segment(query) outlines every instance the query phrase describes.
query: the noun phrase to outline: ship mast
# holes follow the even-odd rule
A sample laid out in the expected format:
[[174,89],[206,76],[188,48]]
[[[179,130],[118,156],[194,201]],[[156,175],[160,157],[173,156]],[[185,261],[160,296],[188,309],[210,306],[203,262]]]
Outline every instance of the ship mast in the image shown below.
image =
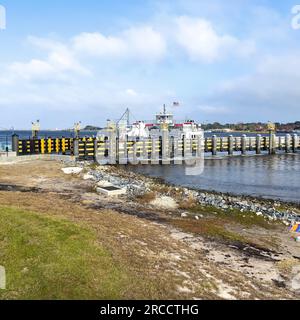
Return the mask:
[[118,124],[123,120],[125,120],[127,124],[128,127],[130,124],[130,110],[128,107],[125,112],[122,116],[120,120],[119,119]]

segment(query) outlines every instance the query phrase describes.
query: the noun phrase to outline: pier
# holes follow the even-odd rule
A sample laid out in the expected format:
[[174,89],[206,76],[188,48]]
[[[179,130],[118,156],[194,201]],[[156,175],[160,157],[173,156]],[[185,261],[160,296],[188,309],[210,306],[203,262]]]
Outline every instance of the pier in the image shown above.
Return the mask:
[[16,134],[12,138],[12,150],[18,157],[34,155],[62,155],[71,156],[80,161],[96,161],[100,164],[106,165],[125,164],[161,164],[165,165],[172,164],[181,164],[186,163],[192,159],[196,159],[202,156],[233,156],[242,155],[244,156],[256,154],[296,153],[300,151],[300,138],[297,134],[281,136],[274,134],[267,136],[258,135],[255,137],[249,137],[245,135],[237,137],[232,136],[224,137],[217,137],[216,135],[209,137],[198,136],[195,138],[179,137],[175,137],[166,131],[159,136],[153,137],[138,137],[130,138],[126,136],[122,138],[112,130],[97,137],[73,138],[40,139],[36,137],[29,139],[20,139]]

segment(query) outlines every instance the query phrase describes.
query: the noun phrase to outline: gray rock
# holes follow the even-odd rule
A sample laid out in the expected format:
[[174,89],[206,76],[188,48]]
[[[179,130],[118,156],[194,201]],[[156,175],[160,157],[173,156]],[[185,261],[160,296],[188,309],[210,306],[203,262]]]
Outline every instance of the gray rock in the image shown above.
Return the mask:
[[181,217],[184,218],[188,217],[188,212],[185,212],[181,214]]

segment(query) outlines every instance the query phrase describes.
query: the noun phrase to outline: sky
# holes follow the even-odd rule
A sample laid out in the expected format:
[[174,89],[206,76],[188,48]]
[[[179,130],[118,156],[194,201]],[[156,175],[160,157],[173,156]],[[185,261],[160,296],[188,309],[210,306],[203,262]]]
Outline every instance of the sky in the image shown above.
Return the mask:
[[[291,27],[297,16],[297,12],[291,12],[297,0],[143,0],[43,0],[0,0],[0,6],[6,10],[6,28],[0,31],[0,128],[30,128],[32,121],[40,119],[42,128],[71,128],[75,122],[101,126],[109,119],[118,120],[128,106],[136,119],[152,119],[165,103],[178,119],[192,118],[202,123],[217,121],[221,123],[263,121],[293,122],[300,119],[300,29]],[[173,102],[181,102],[179,107],[172,107]]]

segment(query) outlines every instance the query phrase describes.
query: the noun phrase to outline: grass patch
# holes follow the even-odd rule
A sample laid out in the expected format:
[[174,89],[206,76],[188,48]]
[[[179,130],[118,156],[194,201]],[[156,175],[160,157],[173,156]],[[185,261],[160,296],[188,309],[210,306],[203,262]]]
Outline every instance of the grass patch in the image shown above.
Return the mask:
[[277,267],[281,273],[288,274],[290,274],[295,266],[300,266],[300,264],[298,260],[294,259],[286,259],[276,263]]
[[233,242],[248,243],[248,240],[244,237],[236,233],[226,230],[225,226],[217,224],[214,220],[210,219],[203,219],[200,221],[195,222],[194,220],[186,219],[175,219],[170,222],[173,226],[187,232],[192,233],[196,235],[200,235],[207,238],[212,239],[216,239],[228,242]]
[[115,299],[122,298],[122,286],[126,280],[126,274],[117,266],[108,252],[97,243],[95,233],[87,228],[62,219],[44,216],[17,208],[0,206],[0,264],[6,268],[7,290],[0,290],[0,299],[83,299]]
[[276,228],[276,223],[271,223],[262,216],[258,216],[252,212],[242,212],[236,209],[230,210],[225,211],[211,206],[206,206],[196,205],[189,209],[190,212],[196,215],[199,214],[203,215],[204,217],[220,219],[224,224],[236,223],[242,226],[249,227],[258,226],[267,229],[272,229]]

